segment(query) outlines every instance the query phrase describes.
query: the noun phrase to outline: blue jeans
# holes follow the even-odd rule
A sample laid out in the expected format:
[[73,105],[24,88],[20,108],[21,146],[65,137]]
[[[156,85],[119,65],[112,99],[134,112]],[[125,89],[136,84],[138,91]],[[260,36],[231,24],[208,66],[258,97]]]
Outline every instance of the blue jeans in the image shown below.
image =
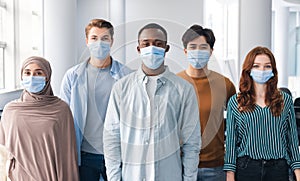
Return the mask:
[[104,155],[102,154],[94,154],[85,152],[81,152],[81,166],[79,166],[80,181],[99,181],[101,177],[101,180],[107,180],[105,164]]
[[224,171],[222,166],[218,167],[210,168],[198,168],[197,181],[225,181],[226,179],[226,175]]
[[238,158],[237,160],[236,167],[237,165],[236,172],[236,181],[288,181],[289,179],[289,167],[286,160],[285,159],[259,160],[254,160],[247,156],[243,156],[245,157]]

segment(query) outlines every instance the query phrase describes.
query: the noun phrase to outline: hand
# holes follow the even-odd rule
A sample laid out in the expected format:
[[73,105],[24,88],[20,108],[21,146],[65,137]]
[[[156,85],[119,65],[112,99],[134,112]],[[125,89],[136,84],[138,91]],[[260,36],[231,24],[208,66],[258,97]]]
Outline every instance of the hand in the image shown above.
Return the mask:
[[226,181],[235,181],[235,177],[234,179],[235,175],[235,172],[231,171],[227,171],[226,174]]
[[297,181],[300,181],[300,169],[295,169],[294,171],[296,178]]

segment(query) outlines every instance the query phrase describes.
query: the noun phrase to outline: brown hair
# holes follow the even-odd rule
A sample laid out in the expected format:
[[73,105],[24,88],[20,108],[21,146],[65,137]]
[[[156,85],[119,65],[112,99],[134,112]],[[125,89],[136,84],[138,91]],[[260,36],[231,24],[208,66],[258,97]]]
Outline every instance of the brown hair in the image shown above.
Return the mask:
[[86,38],[87,38],[89,33],[91,29],[91,28],[96,27],[101,28],[105,28],[109,29],[110,34],[113,39],[114,31],[114,29],[111,23],[105,20],[101,19],[92,19],[86,27],[85,30]]
[[282,96],[280,92],[277,88],[278,78],[278,74],[275,59],[271,51],[268,48],[259,46],[252,49],[247,55],[244,61],[239,86],[240,93],[239,93],[237,98],[238,104],[238,108],[240,112],[248,111],[252,111],[254,109],[255,101],[255,91],[252,77],[250,75],[251,70],[253,66],[256,56],[260,55],[264,55],[268,56],[271,62],[272,67],[272,71],[274,75],[273,77],[269,79],[266,83],[267,84],[265,100],[266,105],[270,107],[273,116],[279,116],[283,109],[283,100]]

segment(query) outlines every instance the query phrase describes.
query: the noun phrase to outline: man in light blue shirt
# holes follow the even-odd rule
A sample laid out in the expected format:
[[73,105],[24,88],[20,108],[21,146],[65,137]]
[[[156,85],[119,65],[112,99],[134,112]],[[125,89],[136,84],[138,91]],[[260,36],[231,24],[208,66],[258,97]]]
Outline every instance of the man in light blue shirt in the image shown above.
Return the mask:
[[160,180],[185,181],[189,180],[196,181],[197,174],[201,141],[198,105],[196,95],[192,85],[169,71],[168,67],[164,65],[164,60],[165,54],[169,49],[169,45],[167,45],[167,33],[165,29],[158,24],[152,23],[145,26],[139,31],[138,38],[138,50],[142,63],[140,68],[117,82],[113,87],[106,114],[103,136],[104,150],[108,179],[111,181],[120,181],[145,180],[149,181]]
[[87,46],[90,51],[91,57],[86,61],[73,67],[66,72],[62,82],[60,95],[62,99],[68,103],[71,109],[73,114],[76,133],[76,138],[79,166],[80,180],[99,181],[100,174],[104,180],[107,180],[105,166],[103,151],[103,126],[108,102],[112,86],[115,82],[129,72],[129,69],[115,60],[110,55],[110,49],[112,45],[114,30],[110,22],[100,19],[92,19],[85,29]]

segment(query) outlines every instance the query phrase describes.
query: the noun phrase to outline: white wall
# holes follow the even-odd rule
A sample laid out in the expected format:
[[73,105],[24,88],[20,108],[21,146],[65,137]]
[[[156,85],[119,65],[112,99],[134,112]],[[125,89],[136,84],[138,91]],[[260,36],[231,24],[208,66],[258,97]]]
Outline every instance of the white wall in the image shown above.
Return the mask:
[[76,23],[77,21],[76,31],[77,47],[77,55],[76,64],[84,60],[89,54],[85,41],[85,28],[91,19],[97,18],[101,18],[107,20],[109,20],[109,0],[77,0],[77,16]]
[[240,63],[239,67],[241,68],[245,58],[248,52],[253,48],[257,46],[263,46],[267,47],[271,50],[272,20],[272,0],[263,0],[265,1],[257,0],[241,0],[240,3],[239,38],[239,63]]
[[[50,19],[45,18],[45,38],[45,56],[55,60],[53,79],[56,81],[53,86],[56,93],[59,91],[59,86],[62,76],[68,68],[84,60],[89,56],[85,42],[85,35],[84,28],[92,18],[102,18],[112,22],[115,28],[115,41],[112,50],[112,56],[132,68],[138,68],[141,63],[136,50],[138,32],[141,27],[151,22],[155,22],[160,24],[165,27],[168,33],[168,42],[170,46],[170,50],[166,56],[166,63],[173,72],[177,72],[187,67],[187,63],[184,56],[181,38],[185,30],[195,23],[203,25],[203,16],[205,9],[203,9],[203,0],[173,1],[175,0],[75,0],[67,0],[63,1],[57,0],[45,1],[45,10],[50,9],[44,15]],[[239,69],[249,50],[255,46],[260,45],[271,48],[271,33],[272,13],[271,8],[272,0],[250,0],[240,0],[239,45]],[[60,35],[63,31],[64,36]],[[286,82],[287,78],[283,76]],[[215,37],[219,39],[222,37]]]
[[51,84],[55,95],[58,95],[62,79],[67,69],[75,62],[76,58],[76,46],[77,42],[76,37],[76,6],[77,8],[76,0],[66,0],[62,1],[56,0],[49,1],[44,1],[44,57],[49,60],[52,68],[52,73]]
[[187,65],[185,59],[183,52],[183,46],[181,40],[181,38],[185,30],[195,23],[202,25],[203,21],[203,0],[176,1],[172,0],[153,0],[149,1],[145,0],[139,1],[126,1],[126,44],[127,42],[126,51],[127,54],[126,59],[126,63],[135,68],[140,65],[140,61],[136,50],[137,42],[138,31],[145,25],[151,22],[155,22],[160,24],[167,30],[168,34],[168,42],[170,46],[170,50],[166,56],[166,65],[167,63],[172,71],[177,72],[182,69]]
[[[77,29],[78,27],[78,56],[81,57],[83,53],[85,58],[88,54],[85,44],[84,36],[84,29],[89,20],[96,17],[107,19],[114,25],[115,31],[115,41],[112,50],[112,56],[122,62],[133,68],[137,68],[140,64],[140,63],[136,49],[138,32],[141,27],[151,22],[155,22],[160,24],[168,31],[168,41],[171,47],[171,48],[167,56],[166,64],[169,64],[171,69],[177,72],[186,64],[181,61],[185,60],[182,48],[181,38],[185,30],[193,24],[195,23],[202,24],[203,20],[203,0],[176,1],[170,0],[153,0],[149,1],[145,0],[136,1],[132,0],[124,1],[126,0],[116,0],[108,2],[107,0],[78,0],[77,20],[78,22]],[[124,23],[118,17],[120,12],[124,12]],[[119,6],[121,3],[125,4],[125,9]],[[125,56],[123,50],[124,46],[126,46],[125,51]]]

